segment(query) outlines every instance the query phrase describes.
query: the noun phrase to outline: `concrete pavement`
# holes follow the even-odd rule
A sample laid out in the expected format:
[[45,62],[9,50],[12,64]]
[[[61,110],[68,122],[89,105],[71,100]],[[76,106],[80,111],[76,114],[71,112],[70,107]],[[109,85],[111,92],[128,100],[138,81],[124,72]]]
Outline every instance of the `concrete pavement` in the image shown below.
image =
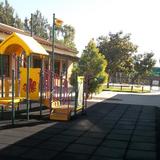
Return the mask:
[[101,102],[103,101],[111,103],[125,104],[144,105],[155,106],[159,106],[160,108],[160,91],[156,91],[149,93],[136,93],[120,92],[114,92],[108,91],[104,91],[99,94],[95,95],[94,93],[93,98],[94,99],[90,99],[87,101],[92,102]]
[[[74,160],[156,160],[160,159],[159,150],[160,152],[160,108],[156,107],[159,103],[159,94],[153,94],[143,95],[108,92],[102,92],[101,94],[97,95],[87,103],[92,103],[88,109],[86,115],[80,115],[68,122],[62,122],[50,121],[45,119],[40,120],[36,118],[40,111],[32,110],[31,115],[31,120],[27,122],[20,117],[15,126],[8,125],[8,121],[0,121],[0,160]],[[97,101],[102,101],[99,103],[94,103]]]
[[0,128],[0,159],[3,160],[65,160],[63,159],[72,160],[157,160],[158,155],[157,148],[158,143],[156,135],[156,122],[155,124],[156,116],[156,107],[152,106],[148,107],[140,105],[117,104],[105,102],[93,105],[87,109],[87,115],[79,116],[71,121],[67,122],[40,121],[33,118],[27,123],[31,124],[17,125],[13,127],[4,127]]

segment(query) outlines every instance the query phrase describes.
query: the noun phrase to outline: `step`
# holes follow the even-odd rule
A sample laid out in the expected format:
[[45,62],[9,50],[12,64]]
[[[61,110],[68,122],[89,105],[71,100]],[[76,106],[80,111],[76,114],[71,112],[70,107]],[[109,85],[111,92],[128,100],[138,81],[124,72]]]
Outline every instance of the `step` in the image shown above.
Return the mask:
[[62,113],[67,114],[71,112],[73,110],[70,108],[63,108],[59,107],[61,108],[55,108],[53,109],[53,113]]
[[67,121],[70,119],[70,113],[66,114],[62,113],[56,113],[54,112],[50,114],[50,119],[53,120]]

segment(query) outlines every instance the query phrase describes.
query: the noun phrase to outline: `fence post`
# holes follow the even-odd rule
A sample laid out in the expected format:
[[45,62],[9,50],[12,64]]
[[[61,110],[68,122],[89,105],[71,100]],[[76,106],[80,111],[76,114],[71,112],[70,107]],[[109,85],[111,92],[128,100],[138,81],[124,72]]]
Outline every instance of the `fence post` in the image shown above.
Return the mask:
[[144,86],[142,86],[142,93],[144,90]]
[[133,84],[131,87],[131,92],[133,92]]

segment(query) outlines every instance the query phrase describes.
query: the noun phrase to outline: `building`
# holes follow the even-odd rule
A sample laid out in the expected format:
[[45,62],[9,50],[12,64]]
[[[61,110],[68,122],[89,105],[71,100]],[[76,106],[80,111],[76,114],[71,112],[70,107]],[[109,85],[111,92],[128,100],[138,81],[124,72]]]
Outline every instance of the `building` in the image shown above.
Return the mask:
[[[56,42],[54,47],[55,69],[55,73],[59,76],[61,72],[68,80],[71,75],[71,72],[73,67],[73,63],[77,61],[78,59],[77,55],[77,51],[74,50],[57,43]],[[7,25],[5,24],[0,23],[0,42],[1,42],[10,35],[14,32],[30,36],[30,33],[23,30],[18,29]],[[50,54],[52,54],[52,43],[49,41],[37,36],[33,36],[34,39],[43,46],[46,51]],[[3,62],[5,66],[3,67],[5,68],[4,73],[5,76],[8,77],[11,75],[11,70],[12,58],[10,55],[5,55],[4,60],[4,62]],[[40,67],[41,65],[40,57],[32,56],[31,66],[36,67]],[[48,68],[48,61],[46,58],[45,68]]]

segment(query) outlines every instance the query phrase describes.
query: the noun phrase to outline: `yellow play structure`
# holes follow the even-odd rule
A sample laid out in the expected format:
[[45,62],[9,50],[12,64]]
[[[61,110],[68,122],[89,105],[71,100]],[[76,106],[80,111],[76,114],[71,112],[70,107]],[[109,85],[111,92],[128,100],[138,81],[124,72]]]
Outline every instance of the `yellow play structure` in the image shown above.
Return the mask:
[[[75,108],[70,108],[69,103],[65,105],[64,101],[69,101],[68,97],[67,82],[62,78],[57,79],[52,70],[45,71],[44,66],[44,62],[45,58],[49,56],[45,49],[33,38],[28,36],[17,33],[13,33],[6,39],[0,44],[0,49],[1,75],[0,73],[1,79],[1,90],[0,88],[1,93],[0,102],[1,112],[3,113],[4,109],[8,107],[12,109],[12,124],[16,123],[15,122],[15,110],[23,100],[26,104],[27,118],[29,121],[29,109],[30,101],[35,100],[40,102],[40,115],[42,115],[42,104],[50,109],[49,118],[53,120],[69,120],[72,112],[76,112],[79,105],[82,110],[84,105],[83,100],[84,100],[83,93],[83,77],[79,78],[81,79],[78,87],[82,86],[81,87],[80,94],[78,95],[78,89],[75,96],[78,100],[78,96],[80,101],[76,101]],[[10,57],[10,69],[8,77],[4,77],[3,72],[4,69],[3,66],[4,61],[3,58],[4,55],[8,55]],[[41,60],[41,68],[35,68],[31,67],[32,56],[38,56]],[[50,59],[50,65],[54,64]],[[54,67],[50,66],[50,69]],[[52,88],[54,84],[55,88]]]
[[[25,99],[27,102],[27,119],[29,119],[29,101],[32,100],[32,96],[30,90],[30,82],[29,82],[31,78],[30,75],[30,69],[31,71],[30,64],[31,54],[36,54],[42,57],[47,56],[49,55],[41,45],[35,40],[31,37],[17,33],[14,33],[11,35],[5,40],[0,44],[1,67],[1,93],[0,104],[2,108],[2,112],[4,107],[7,107],[12,106],[12,124],[14,124],[15,115],[14,111],[16,106],[18,106],[19,103]],[[3,71],[3,55],[7,55],[11,57],[11,61],[10,65],[12,66],[8,67],[13,69],[9,73],[9,77],[11,77],[12,94],[10,95],[10,87],[8,80],[4,80],[6,81],[4,82]],[[21,78],[20,75],[20,67],[19,66],[16,70],[17,63],[17,59],[22,58],[26,57],[27,64],[27,68],[21,68],[24,71],[21,71]],[[36,84],[36,93],[38,92],[38,88],[39,88],[38,84]],[[5,83],[5,92],[3,86],[4,88],[4,83]],[[39,97],[38,95],[39,93],[36,96]],[[17,65],[20,66],[20,64]],[[22,78],[22,80],[19,79]],[[36,98],[35,96],[33,97]]]

